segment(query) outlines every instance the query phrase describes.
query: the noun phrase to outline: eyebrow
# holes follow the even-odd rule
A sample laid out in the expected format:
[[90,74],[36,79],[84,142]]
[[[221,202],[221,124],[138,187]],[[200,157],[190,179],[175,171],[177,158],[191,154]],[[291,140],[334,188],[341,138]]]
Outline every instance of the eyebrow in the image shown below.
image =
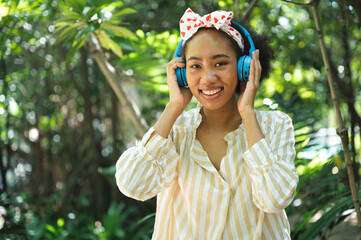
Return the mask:
[[[212,59],[223,58],[230,58],[228,55],[224,54],[217,54],[213,56],[212,55]],[[186,61],[195,60],[201,61],[201,58],[195,57],[193,56],[187,59],[189,60]]]

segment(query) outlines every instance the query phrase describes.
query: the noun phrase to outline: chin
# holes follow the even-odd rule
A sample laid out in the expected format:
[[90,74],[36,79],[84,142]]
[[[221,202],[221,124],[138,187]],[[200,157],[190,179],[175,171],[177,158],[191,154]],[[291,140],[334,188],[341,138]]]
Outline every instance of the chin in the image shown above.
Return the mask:
[[202,105],[204,109],[211,111],[213,111],[221,109],[224,107],[224,104],[216,103],[212,103],[205,101],[199,101],[201,105]]

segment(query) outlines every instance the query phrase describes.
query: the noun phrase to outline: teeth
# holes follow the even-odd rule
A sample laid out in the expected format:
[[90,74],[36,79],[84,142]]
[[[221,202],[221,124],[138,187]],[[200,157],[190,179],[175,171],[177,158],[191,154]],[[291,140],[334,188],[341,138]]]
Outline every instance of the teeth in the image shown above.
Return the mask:
[[221,89],[215,89],[213,90],[202,90],[202,92],[206,95],[213,95],[221,91]]

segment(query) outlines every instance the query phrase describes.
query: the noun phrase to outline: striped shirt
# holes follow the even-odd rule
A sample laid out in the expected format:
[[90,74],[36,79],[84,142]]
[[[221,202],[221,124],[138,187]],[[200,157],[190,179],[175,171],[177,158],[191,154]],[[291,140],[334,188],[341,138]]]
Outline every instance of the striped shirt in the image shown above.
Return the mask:
[[284,239],[290,239],[290,226],[284,210],[292,201],[298,181],[298,176],[295,170],[294,161],[295,155],[293,126],[290,118],[285,114],[279,111],[256,111],[257,119],[265,137],[250,148],[247,145],[245,130],[243,123],[237,129],[227,134],[224,138],[228,145],[226,154],[222,159],[219,171],[212,164],[206,152],[196,137],[196,130],[202,120],[199,107],[183,113],[176,121],[167,139],[153,133],[155,129],[151,128],[135,146],[130,148],[123,153],[116,164],[116,182],[121,192],[130,197],[144,201],[157,195],[157,205],[155,225],[152,239]]

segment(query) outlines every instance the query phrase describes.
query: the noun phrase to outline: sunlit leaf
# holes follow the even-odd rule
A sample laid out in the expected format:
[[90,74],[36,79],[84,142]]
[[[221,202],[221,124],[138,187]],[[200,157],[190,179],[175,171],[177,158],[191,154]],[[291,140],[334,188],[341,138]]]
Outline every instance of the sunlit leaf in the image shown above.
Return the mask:
[[56,128],[57,124],[56,118],[54,116],[50,118],[50,122],[49,125],[50,123],[50,128],[54,130]]
[[136,31],[136,35],[140,37],[140,38],[144,38],[145,36],[144,30],[143,32],[141,29],[139,29]]
[[111,49],[117,56],[121,58],[123,56],[122,51],[119,45],[114,42],[104,31],[100,31],[98,35],[99,36],[100,44],[107,49]]
[[93,31],[89,28],[85,28],[87,29],[84,29],[78,32],[77,34],[74,38],[73,46],[75,46],[76,45],[78,41],[84,41],[83,37],[84,38],[88,38],[86,37]]
[[122,16],[130,14],[132,14],[136,13],[136,10],[135,10],[131,8],[124,8],[118,11],[114,14],[113,14],[112,18],[116,18]]
[[108,37],[109,38],[106,34],[105,32],[104,34],[102,30],[98,31],[97,32],[97,37],[100,43],[100,45],[106,49],[109,49],[110,47],[107,40],[104,36],[104,35]]
[[[81,20],[82,16],[80,13],[72,11],[64,11],[63,14],[65,19],[70,19],[68,20],[72,19],[77,20]],[[60,20],[62,19],[58,19],[57,21]]]
[[69,23],[67,22],[56,22],[55,24],[55,28],[56,28],[53,33],[55,34],[56,33],[69,25]]
[[102,6],[107,5],[109,4],[109,0],[88,0],[91,4],[97,8],[104,7]]
[[1,3],[0,6],[0,17],[4,17],[8,15],[9,13],[9,8],[4,5],[6,5],[5,3]]
[[69,52],[66,58],[65,63],[66,65],[69,64],[69,63],[74,56],[77,51],[84,45],[87,39],[86,36],[82,36],[79,40],[78,42],[74,42],[73,45],[73,46]]
[[61,18],[55,21],[57,23],[66,23],[68,24],[75,23],[80,20],[79,18],[67,17],[63,17],[65,18]]
[[155,84],[154,86],[155,90],[161,92],[168,93],[169,91],[168,85],[164,84]]
[[56,230],[53,226],[49,224],[45,224],[45,228],[49,231],[55,234],[56,232]]
[[136,40],[137,38],[135,34],[133,32],[126,28],[119,26],[118,26],[111,24],[104,23],[102,26],[104,29],[109,30],[114,33],[115,36],[124,37]]
[[78,23],[72,24],[68,27],[64,29],[64,30],[59,36],[56,40],[54,44],[56,44],[64,40],[64,39],[68,39],[75,36],[78,32],[76,30],[79,28],[86,26],[84,23],[80,22]]
[[86,1],[87,0],[65,0],[65,3],[76,11],[78,12],[82,12],[83,8],[85,7]]
[[118,1],[111,3],[108,5],[107,4],[107,9],[108,11],[112,11],[116,8],[120,8],[123,7],[124,3],[121,1]]
[[59,218],[57,221],[57,225],[62,228],[64,226],[65,222],[63,218]]
[[13,99],[11,98],[9,101],[8,111],[9,113],[10,114],[16,117],[20,117],[22,114],[22,110],[19,106],[17,102]]
[[49,117],[47,116],[41,116],[40,118],[39,125],[39,129],[47,131],[49,128]]

